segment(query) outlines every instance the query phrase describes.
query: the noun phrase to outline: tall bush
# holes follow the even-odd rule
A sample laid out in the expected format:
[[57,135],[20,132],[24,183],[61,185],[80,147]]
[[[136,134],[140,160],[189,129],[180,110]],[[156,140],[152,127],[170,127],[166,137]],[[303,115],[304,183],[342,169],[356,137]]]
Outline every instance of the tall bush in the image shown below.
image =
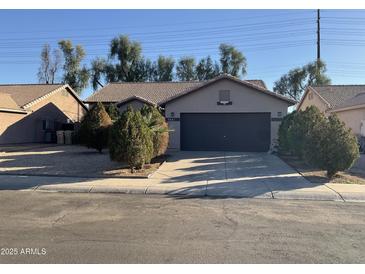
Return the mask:
[[80,142],[90,148],[95,148],[101,153],[103,148],[107,147],[108,139],[108,132],[110,125],[111,127],[112,122],[102,103],[98,102],[94,107],[92,107],[84,117],[81,123],[79,133],[80,138]]
[[159,110],[155,107],[144,105],[141,110],[141,113],[147,125],[152,132],[153,138],[153,157],[159,156],[165,154],[168,146],[169,138],[168,125],[166,122],[164,117]]
[[145,163],[150,163],[153,156],[153,136],[152,132],[146,123],[140,111],[135,111],[131,108],[128,108],[113,125],[111,129],[109,145],[110,156],[112,160],[121,161],[127,161],[132,171],[143,168]]
[[122,162],[127,160],[127,147],[129,143],[129,130],[128,132],[129,124],[133,116],[133,109],[129,108],[122,113],[119,117],[113,124],[110,129],[109,136],[109,151],[111,160],[116,161]]
[[312,133],[313,129],[325,119],[323,114],[319,110],[316,106],[310,106],[304,111],[300,111],[295,114],[291,125],[288,130],[288,137],[287,135],[290,150],[293,154],[298,156],[302,158],[305,157],[305,154],[308,149],[308,144],[312,142]]
[[336,115],[332,115],[326,118],[324,114],[320,112],[318,108],[311,106],[304,111],[300,111],[289,115],[284,119],[282,124],[279,129],[279,152],[284,153],[290,153],[304,160],[312,166],[326,170],[329,178],[333,177],[337,172],[345,170],[351,167],[354,162],[359,156],[359,152],[356,138],[346,126],[338,119]]
[[290,144],[289,135],[288,133],[291,128],[292,127],[295,120],[295,117],[297,113],[298,112],[294,111],[284,117],[280,125],[278,133],[279,153],[284,154],[286,154],[290,152]]
[[334,176],[338,171],[342,171],[348,169],[352,166],[354,162],[359,156],[359,150],[356,137],[352,133],[350,129],[346,128],[345,124],[339,120],[336,115],[329,115],[326,128],[323,132],[324,137],[322,139],[321,146],[320,161],[317,162],[317,165],[321,168],[327,171],[327,176],[330,178]]

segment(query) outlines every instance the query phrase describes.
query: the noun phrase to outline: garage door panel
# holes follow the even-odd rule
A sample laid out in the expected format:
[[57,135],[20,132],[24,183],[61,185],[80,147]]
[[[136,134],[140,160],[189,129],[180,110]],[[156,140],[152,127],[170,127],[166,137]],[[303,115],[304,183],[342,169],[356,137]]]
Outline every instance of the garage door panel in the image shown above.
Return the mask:
[[270,113],[183,113],[181,116],[181,150],[206,150],[229,151],[268,151],[270,147]]

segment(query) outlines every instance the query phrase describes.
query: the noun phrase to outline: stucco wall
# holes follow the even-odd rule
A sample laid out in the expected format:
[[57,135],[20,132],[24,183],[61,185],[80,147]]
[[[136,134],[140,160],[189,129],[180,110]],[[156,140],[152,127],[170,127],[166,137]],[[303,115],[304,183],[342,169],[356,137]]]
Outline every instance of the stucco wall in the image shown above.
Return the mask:
[[352,132],[356,135],[360,135],[360,131],[361,121],[365,119],[365,108],[360,108],[362,109],[357,109],[341,111],[336,113],[340,120],[344,122],[345,123],[347,127],[351,128]]
[[[300,110],[304,111],[307,107],[313,105],[317,107],[321,112],[325,113],[328,107],[328,106],[315,92],[311,91],[309,91],[305,96],[302,103],[300,107]],[[309,99],[309,95],[310,93],[313,95],[312,99]]]
[[[9,127],[25,117],[26,117],[26,114],[11,113],[5,112],[0,112],[0,144],[8,143],[10,141],[8,135],[7,137],[4,133]],[[17,136],[13,135],[11,139],[14,143],[21,141],[23,135],[19,134]]]
[[[282,117],[286,115],[289,104],[284,101],[268,95],[251,88],[243,86],[235,82],[225,79],[223,79],[209,86],[203,88],[197,91],[166,104],[165,109],[165,116],[168,118],[180,118],[180,113],[219,112],[271,112],[271,118],[279,118],[279,111]],[[180,149],[180,121],[169,121],[169,129],[171,130],[169,148],[172,149]],[[230,90],[230,94],[232,105],[217,105],[220,90]],[[271,121],[271,132],[272,144],[276,143],[278,128],[280,124],[280,121]]]
[[144,103],[138,100],[133,100],[125,104],[119,106],[118,108],[120,113],[125,112],[123,111],[127,110],[128,106],[131,106],[134,110],[138,110],[142,108],[144,104]]
[[66,123],[68,118],[73,122],[79,122],[86,111],[73,96],[65,90],[56,93],[41,101],[31,106],[27,109],[28,113],[27,115],[19,115],[21,114],[11,115],[0,112],[0,118],[1,122],[0,131],[0,144],[26,143],[37,142],[44,142],[43,120],[50,120],[62,123]]

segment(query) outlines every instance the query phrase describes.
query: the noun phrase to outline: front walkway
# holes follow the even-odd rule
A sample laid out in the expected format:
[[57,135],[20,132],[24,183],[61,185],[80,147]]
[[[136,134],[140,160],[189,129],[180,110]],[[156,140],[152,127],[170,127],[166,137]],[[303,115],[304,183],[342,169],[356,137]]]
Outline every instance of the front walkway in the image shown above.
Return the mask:
[[294,170],[274,155],[263,153],[213,152],[178,152],[162,165],[159,170],[148,179],[86,178],[36,176],[0,175],[0,189],[24,189],[42,191],[124,193],[157,194],[178,195],[188,197],[201,197],[205,196],[218,198],[237,197],[292,199],[351,201],[365,201],[365,185],[313,184],[309,182]]

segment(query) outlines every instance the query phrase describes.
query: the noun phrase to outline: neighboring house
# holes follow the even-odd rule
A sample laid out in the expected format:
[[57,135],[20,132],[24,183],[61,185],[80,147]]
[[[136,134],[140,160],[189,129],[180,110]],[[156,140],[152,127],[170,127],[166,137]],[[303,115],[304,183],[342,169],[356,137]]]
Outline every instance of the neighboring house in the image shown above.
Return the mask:
[[263,82],[259,80],[242,80],[225,74],[208,81],[172,82],[118,83],[109,84],[88,98],[85,102],[91,105],[101,101],[105,104],[116,103],[121,111],[125,110],[129,104],[138,109],[145,104],[161,107],[164,111],[165,116],[171,130],[169,148],[180,150],[244,151],[268,151],[276,142],[278,129],[282,117],[286,115],[288,107],[295,104],[295,101],[267,90]]
[[20,84],[18,85],[0,85],[0,144],[32,143],[37,142],[51,142],[55,141],[55,131],[67,127],[71,124],[79,121],[87,110],[87,108],[70,86],[59,84]]
[[365,137],[365,85],[324,85],[322,86],[312,86],[308,87],[297,108],[299,110],[304,110],[309,106],[314,105],[327,115],[335,112],[341,120],[350,128],[355,135],[360,136],[362,131]]

